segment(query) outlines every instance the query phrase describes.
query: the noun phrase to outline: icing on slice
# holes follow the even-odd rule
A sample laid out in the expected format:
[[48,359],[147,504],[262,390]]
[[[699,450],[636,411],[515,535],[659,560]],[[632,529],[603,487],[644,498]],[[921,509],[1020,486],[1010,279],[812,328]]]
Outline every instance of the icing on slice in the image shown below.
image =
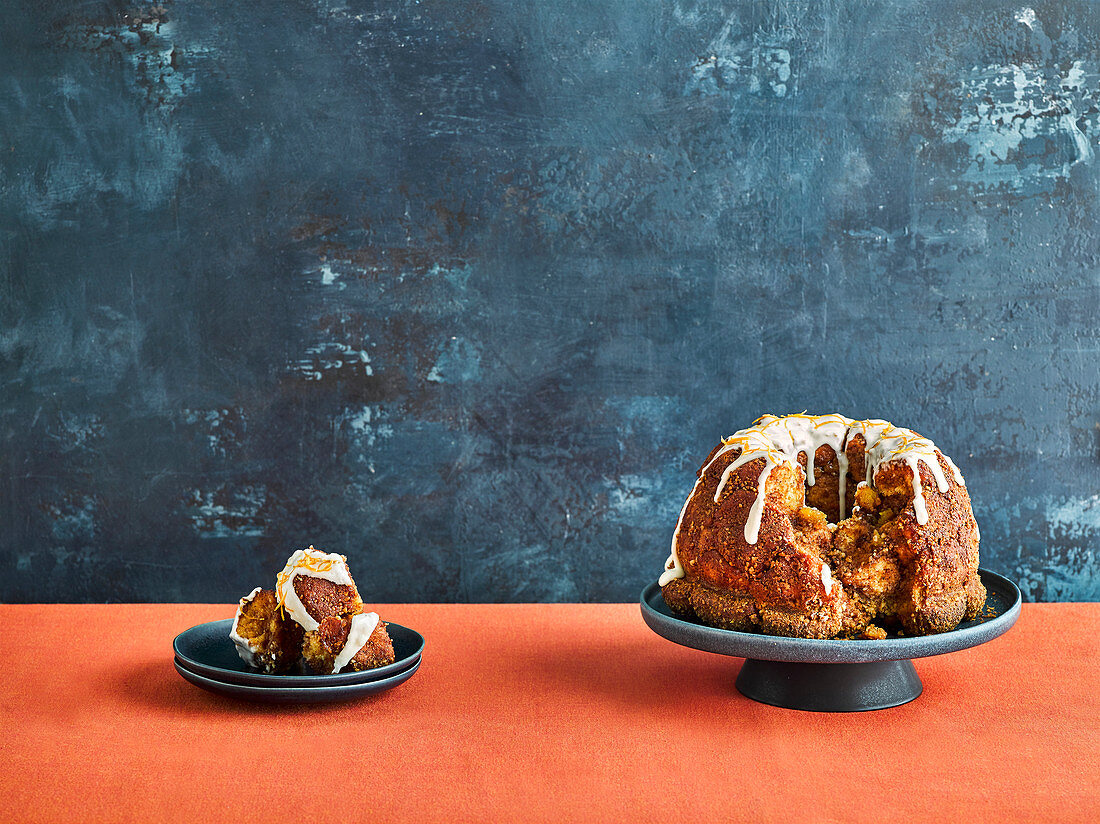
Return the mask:
[[318,551],[311,546],[307,550],[296,550],[289,559],[284,569],[278,574],[276,591],[279,605],[285,609],[287,614],[307,631],[315,631],[320,625],[308,612],[295,591],[293,584],[294,579],[300,575],[327,580],[338,585],[352,586],[353,583],[344,557],[338,554],[329,554]]
[[238,625],[243,613],[243,608],[254,599],[261,590],[261,587],[256,587],[252,592],[240,599],[230,632],[230,638],[233,642],[240,657],[245,663],[253,667],[260,668],[261,664],[258,655],[260,647],[239,634]]
[[339,673],[367,643],[379,622],[378,613],[370,612],[356,614],[351,619],[351,624],[348,637],[343,648],[334,661],[333,674]]

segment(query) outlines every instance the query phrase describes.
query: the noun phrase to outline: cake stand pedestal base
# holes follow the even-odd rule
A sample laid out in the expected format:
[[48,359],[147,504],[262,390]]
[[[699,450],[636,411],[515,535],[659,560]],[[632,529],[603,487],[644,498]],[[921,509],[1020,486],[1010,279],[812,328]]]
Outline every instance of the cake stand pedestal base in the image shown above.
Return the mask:
[[810,711],[833,712],[849,712],[881,709],[902,705],[915,699],[922,693],[922,684],[910,660],[894,660],[859,663],[805,663],[751,659],[746,659],[736,681],[737,690],[750,699],[773,706]]

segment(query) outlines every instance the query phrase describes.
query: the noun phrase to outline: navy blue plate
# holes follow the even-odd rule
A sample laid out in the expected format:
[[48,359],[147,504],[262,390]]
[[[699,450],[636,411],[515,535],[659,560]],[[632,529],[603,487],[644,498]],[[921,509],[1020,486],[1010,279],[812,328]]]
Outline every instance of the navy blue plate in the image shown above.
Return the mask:
[[177,662],[193,673],[224,683],[267,688],[308,688],[340,686],[385,678],[407,668],[422,657],[424,639],[417,631],[386,621],[387,630],[394,644],[395,663],[365,671],[340,673],[333,675],[271,675],[252,668],[240,658],[229,635],[233,619],[223,619],[198,625],[179,634],[172,643]]
[[224,682],[206,677],[189,669],[177,659],[173,662],[177,671],[187,681],[209,692],[242,700],[267,703],[293,704],[328,703],[348,701],[376,694],[393,688],[405,682],[414,675],[421,663],[420,658],[404,670],[380,679],[330,686],[293,687],[287,686],[260,686]]

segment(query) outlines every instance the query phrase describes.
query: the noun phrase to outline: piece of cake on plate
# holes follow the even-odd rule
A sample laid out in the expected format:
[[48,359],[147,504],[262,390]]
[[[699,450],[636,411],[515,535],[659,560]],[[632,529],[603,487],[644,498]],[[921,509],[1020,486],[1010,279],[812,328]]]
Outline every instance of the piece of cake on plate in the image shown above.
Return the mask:
[[366,611],[348,567],[346,556],[322,552],[311,547],[295,551],[277,577],[274,592],[258,588],[240,601],[230,636],[243,660],[250,665],[271,673],[286,673],[297,667],[320,675],[366,670],[392,663],[395,659],[392,640],[376,612]]

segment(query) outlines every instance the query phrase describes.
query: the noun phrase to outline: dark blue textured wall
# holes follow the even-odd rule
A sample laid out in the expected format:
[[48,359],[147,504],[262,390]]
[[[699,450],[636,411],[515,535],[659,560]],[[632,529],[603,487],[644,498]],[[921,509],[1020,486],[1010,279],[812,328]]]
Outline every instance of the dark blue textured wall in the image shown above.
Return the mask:
[[630,600],[662,570],[675,518],[698,465],[718,439],[766,412],[833,411],[903,423],[934,439],[966,474],[982,531],[983,565],[1018,579],[1028,599],[1100,599],[1100,12],[1091,3],[899,2],[381,1],[94,3],[5,3],[0,33],[0,601],[232,600],[276,572],[291,550],[308,543],[347,554],[369,600]]

